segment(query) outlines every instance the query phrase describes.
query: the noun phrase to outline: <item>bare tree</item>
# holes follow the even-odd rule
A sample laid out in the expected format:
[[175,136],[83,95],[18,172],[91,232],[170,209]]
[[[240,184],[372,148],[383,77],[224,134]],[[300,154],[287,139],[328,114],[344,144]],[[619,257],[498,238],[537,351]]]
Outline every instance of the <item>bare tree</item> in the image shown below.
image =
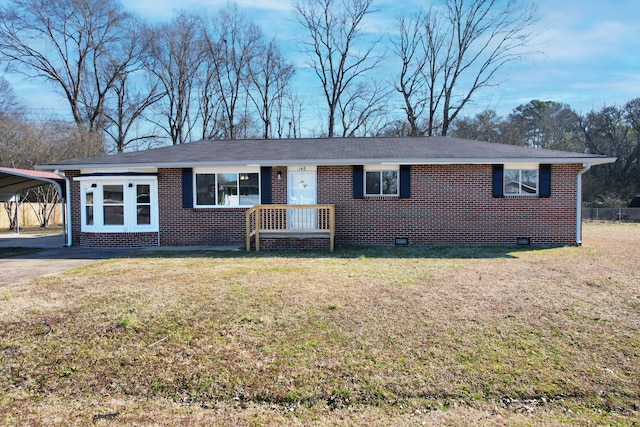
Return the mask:
[[127,147],[145,142],[151,143],[160,137],[156,133],[147,131],[140,131],[138,126],[146,111],[157,102],[164,97],[164,93],[158,90],[158,83],[145,90],[139,90],[136,85],[131,83],[133,73],[125,73],[117,79],[113,88],[112,104],[105,114],[105,124],[103,128],[105,133],[115,144],[117,153],[123,153]]
[[204,57],[203,22],[200,16],[181,11],[168,23],[162,24],[155,28],[147,70],[158,82],[164,96],[163,101],[158,104],[163,121],[157,124],[169,135],[173,145],[189,142],[195,123],[193,116],[192,106],[197,90],[198,77]]
[[446,66],[447,61],[441,61],[442,52],[446,50],[448,37],[447,26],[446,20],[441,17],[435,9],[430,9],[426,15],[423,23],[425,34],[425,54],[427,66],[425,73],[427,93],[425,95],[428,100],[428,113],[425,127],[427,135],[431,136],[437,133],[443,126],[443,120],[438,119],[437,114],[446,92],[446,85],[440,83],[441,75]]
[[[395,85],[396,89],[403,97],[410,135],[416,136],[423,134],[432,135],[439,131],[443,135],[447,135],[452,122],[480,89],[498,84],[497,75],[508,63],[525,59],[530,53],[528,46],[534,36],[529,30],[537,19],[533,7],[515,0],[444,0],[444,8],[431,7],[425,12],[420,12],[413,18],[400,18],[398,26],[399,36],[394,42],[396,56],[401,60],[401,71]],[[424,126],[420,126],[420,118],[424,114]]]
[[38,164],[43,164],[53,161],[94,156],[104,154],[104,139],[100,133],[88,132],[78,129],[73,123],[50,120],[34,121],[21,118],[15,118],[8,120],[0,120],[0,163],[8,167],[29,169]]
[[[274,39],[272,39],[268,46],[260,52],[256,59],[250,66],[251,81],[255,89],[255,93],[249,90],[249,95],[254,103],[258,112],[263,127],[262,138],[267,139],[273,136],[272,123],[274,118],[279,119],[277,107],[284,97],[289,83],[294,73],[294,69],[293,64],[287,62],[282,55],[279,48]],[[280,131],[278,135],[282,136],[282,124],[280,123],[275,125]]]
[[19,207],[19,203],[12,200],[3,201],[3,207],[9,221],[9,230],[16,230],[17,218],[17,214]]
[[58,191],[55,185],[50,184],[46,184],[23,191],[23,199],[30,202],[29,206],[30,206],[41,227],[45,228],[49,227],[51,220],[56,208],[59,197]]
[[[104,153],[104,143],[99,133],[93,132],[89,133],[77,128],[76,124],[65,122],[58,122],[49,120],[39,121],[26,120],[20,115],[0,118],[0,164],[8,167],[30,169],[35,165],[57,160],[92,156]],[[16,227],[16,212],[22,202],[26,200],[31,202],[41,226],[45,227],[49,225],[49,221],[58,198],[55,186],[49,185],[44,185],[30,191],[21,192],[13,201],[4,202],[5,211],[8,216],[12,230]]]
[[6,167],[17,168],[29,168],[33,166],[37,160],[33,158],[34,154],[39,155],[43,150],[41,145],[40,134],[30,123],[24,121],[18,117],[5,117],[0,122],[0,164]]
[[342,124],[342,137],[367,136],[373,134],[377,134],[382,127],[381,124],[385,119],[387,111],[387,101],[389,97],[390,91],[385,89],[374,81],[370,83],[359,82],[357,85],[353,85],[341,98],[338,105],[339,116]]
[[[122,65],[113,82],[110,95],[106,100],[105,107],[103,130],[108,137],[112,140],[118,153],[122,153],[128,146],[146,141],[154,140],[160,136],[148,131],[139,132],[139,124],[145,117],[145,112],[163,97],[165,93],[158,89],[160,85],[157,79],[151,82],[144,78],[144,65],[150,50],[152,31],[140,21],[131,19],[127,31],[127,36],[123,38],[122,51],[126,52],[126,57],[130,59]],[[149,83],[145,88],[144,83]]]
[[535,11],[532,6],[522,6],[518,0],[507,0],[503,2],[496,0],[446,0],[446,19],[450,25],[451,33],[448,39],[447,49],[441,63],[444,67],[442,78],[443,99],[441,135],[447,135],[451,123],[479,89],[497,84],[496,75],[506,64],[524,59],[529,53],[527,49],[534,36],[529,30],[536,21]]
[[422,19],[422,14],[420,13],[413,19],[402,17],[398,18],[398,39],[394,43],[394,52],[401,61],[401,70],[394,88],[403,96],[405,114],[410,127],[409,136],[418,136],[422,133],[418,128],[418,120],[424,109],[426,98],[420,95],[424,92],[425,81],[424,72],[426,65],[426,56],[422,54],[423,36],[421,31]]
[[212,60],[203,62],[203,72],[199,74],[199,78],[198,87],[199,93],[198,114],[201,119],[202,127],[202,139],[224,139],[222,119],[222,108],[218,101],[221,95],[218,90],[215,84],[216,67]]
[[302,122],[301,122],[304,110],[304,99],[300,97],[295,93],[287,91],[282,96],[276,98],[275,113],[276,118],[275,123],[275,133],[278,138],[301,138]]
[[20,116],[24,114],[24,107],[18,100],[10,84],[4,77],[0,77],[0,120]]
[[206,40],[208,58],[212,66],[212,75],[208,83],[214,86],[207,93],[218,95],[217,99],[212,96],[210,101],[219,103],[220,113],[218,125],[224,125],[223,138],[228,139],[235,139],[238,135],[238,127],[244,126],[245,132],[250,121],[246,109],[243,117],[239,117],[243,103],[248,102],[248,91],[250,87],[252,64],[264,48],[262,32],[258,26],[252,22],[247,20],[235,3],[220,11],[213,21],[207,33]]
[[408,136],[420,136],[425,134],[431,136],[436,133],[440,125],[436,115],[443,99],[444,89],[440,82],[444,67],[441,56],[446,47],[447,33],[448,29],[444,24],[442,17],[438,10],[432,7],[426,12],[421,11],[412,17],[399,17],[397,26],[398,30],[398,36],[393,42],[395,54],[401,61],[400,73],[396,80],[395,89],[402,95],[405,113],[408,124]]
[[0,9],[0,54],[12,69],[30,76],[44,79],[63,93],[69,104],[77,127],[93,133],[100,129],[105,99],[121,69],[131,58],[118,47],[122,39],[122,25],[129,18],[117,0],[11,0]]
[[346,90],[380,63],[381,57],[375,55],[374,50],[378,43],[377,39],[360,48],[358,44],[366,38],[361,29],[363,19],[372,12],[371,8],[372,0],[300,0],[293,4],[300,24],[309,32],[309,38],[299,40],[310,59],[310,65],[321,82],[328,109],[328,120],[327,135],[330,139],[335,134],[336,116],[340,101]]

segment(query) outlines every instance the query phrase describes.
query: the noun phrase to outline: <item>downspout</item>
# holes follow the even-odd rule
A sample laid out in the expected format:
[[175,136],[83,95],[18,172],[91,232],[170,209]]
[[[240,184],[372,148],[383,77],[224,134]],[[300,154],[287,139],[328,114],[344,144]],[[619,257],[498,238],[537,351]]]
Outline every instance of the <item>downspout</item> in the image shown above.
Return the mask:
[[65,208],[66,214],[63,210],[63,221],[64,227],[66,231],[66,245],[64,246],[71,247],[72,245],[72,232],[71,209],[71,188],[69,179],[57,169],[54,172],[54,173],[65,180],[65,195],[64,199],[65,203]]
[[582,244],[582,185],[582,175],[591,169],[591,165],[590,161],[578,172],[577,179],[577,186],[576,209],[576,244],[581,247]]

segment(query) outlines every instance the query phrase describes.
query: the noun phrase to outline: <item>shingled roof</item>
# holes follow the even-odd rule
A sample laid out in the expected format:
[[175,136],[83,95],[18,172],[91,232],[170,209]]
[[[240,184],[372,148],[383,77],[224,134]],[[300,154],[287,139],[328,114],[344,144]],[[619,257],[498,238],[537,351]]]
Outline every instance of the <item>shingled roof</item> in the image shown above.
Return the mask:
[[446,137],[421,137],[417,138],[401,137],[372,138],[294,139],[268,140],[233,140],[215,141],[205,140],[180,145],[168,146],[135,152],[62,161],[38,166],[39,170],[132,167],[181,167],[251,165],[269,166],[290,165],[347,165],[371,163],[415,164],[491,164],[511,162],[570,163],[585,163],[598,164],[615,162],[615,158],[604,156],[548,150]]

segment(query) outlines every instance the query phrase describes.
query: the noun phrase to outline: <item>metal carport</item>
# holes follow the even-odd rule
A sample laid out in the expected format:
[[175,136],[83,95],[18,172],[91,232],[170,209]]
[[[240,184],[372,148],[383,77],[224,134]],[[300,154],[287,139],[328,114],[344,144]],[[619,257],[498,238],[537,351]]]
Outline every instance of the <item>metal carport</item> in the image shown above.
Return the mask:
[[68,245],[67,215],[66,196],[66,181],[64,176],[49,172],[10,168],[0,167],[0,201],[10,201],[15,195],[24,190],[40,186],[46,183],[52,184],[56,186],[63,204],[63,246]]

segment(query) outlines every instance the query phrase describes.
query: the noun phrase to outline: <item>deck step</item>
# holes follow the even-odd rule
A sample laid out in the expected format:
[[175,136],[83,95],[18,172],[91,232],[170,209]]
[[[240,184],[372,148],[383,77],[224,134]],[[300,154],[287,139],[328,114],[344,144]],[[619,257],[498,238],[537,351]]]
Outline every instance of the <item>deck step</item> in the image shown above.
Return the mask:
[[273,231],[266,230],[264,231],[260,231],[260,238],[299,238],[303,239],[308,238],[330,238],[330,232],[326,232],[322,231],[314,232],[305,231],[295,232],[287,231],[289,232]]

